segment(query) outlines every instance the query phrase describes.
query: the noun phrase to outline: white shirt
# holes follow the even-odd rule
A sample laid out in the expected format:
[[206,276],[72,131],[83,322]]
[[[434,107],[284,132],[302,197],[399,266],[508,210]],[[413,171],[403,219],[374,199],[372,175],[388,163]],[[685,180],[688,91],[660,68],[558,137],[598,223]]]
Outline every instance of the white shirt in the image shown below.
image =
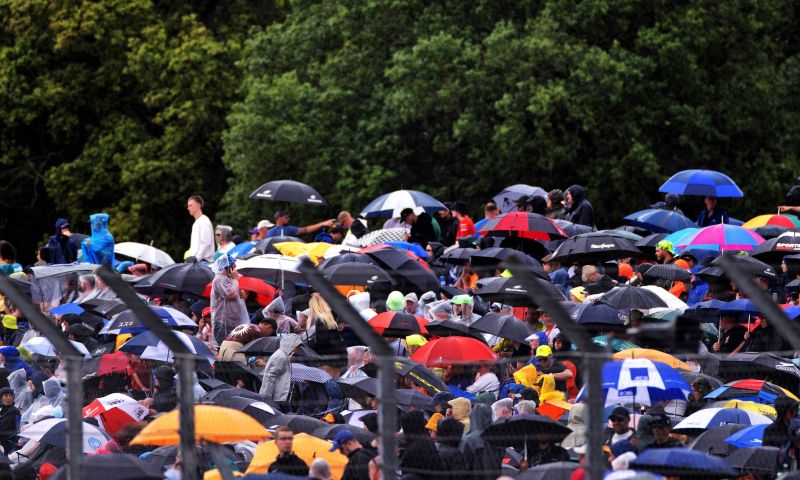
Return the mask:
[[499,388],[500,383],[496,375],[492,372],[488,372],[480,377],[480,378],[471,385],[466,388],[467,392],[476,394],[482,392],[488,391],[489,392],[496,392]]
[[219,248],[218,251],[222,253],[227,253],[237,245],[232,241],[227,243],[223,246],[222,244]]
[[212,224],[209,218],[205,214],[197,218],[193,224],[191,234],[191,239],[189,251],[189,256],[193,256],[200,260],[212,261],[213,256],[215,249],[214,236],[214,232]]

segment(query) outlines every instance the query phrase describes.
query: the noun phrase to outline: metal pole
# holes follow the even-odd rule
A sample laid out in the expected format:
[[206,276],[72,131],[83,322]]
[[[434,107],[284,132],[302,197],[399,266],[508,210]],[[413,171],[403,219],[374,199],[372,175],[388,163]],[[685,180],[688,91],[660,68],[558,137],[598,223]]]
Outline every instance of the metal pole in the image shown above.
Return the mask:
[[194,372],[194,364],[195,360],[191,354],[175,353],[174,356],[179,369],[179,391],[180,395],[179,412],[180,444],[181,463],[186,466],[181,469],[182,480],[193,480],[197,478],[197,470],[198,460],[195,445],[195,424],[194,397],[192,385],[192,376]]
[[604,422],[603,414],[604,410],[602,388],[602,367],[605,361],[611,357],[607,352],[593,342],[590,335],[582,327],[575,323],[560,304],[558,299],[551,295],[546,281],[536,278],[531,272],[530,267],[523,263],[514,255],[505,260],[508,267],[514,277],[520,279],[522,284],[530,287],[526,295],[546,311],[552,318],[561,331],[575,343],[582,355],[582,365],[587,395],[585,400],[587,404],[587,444],[585,466],[589,480],[601,480],[604,475],[602,448],[602,430],[601,426]]
[[326,301],[333,310],[348,324],[359,339],[370,348],[377,358],[377,363],[379,375],[379,408],[378,412],[380,437],[379,450],[383,463],[382,472],[384,480],[395,480],[398,466],[396,443],[397,420],[396,399],[394,384],[395,372],[393,363],[394,353],[383,338],[370,326],[352,306],[314,266],[307,257],[302,260],[299,268],[306,280]]
[[83,443],[82,424],[82,384],[80,368],[84,356],[66,338],[53,322],[49,319],[23,294],[16,287],[11,280],[4,276],[0,275],[0,290],[14,303],[33,326],[37,330],[52,343],[65,359],[67,372],[67,425],[68,429],[67,444],[68,465],[67,470],[68,480],[82,480]]

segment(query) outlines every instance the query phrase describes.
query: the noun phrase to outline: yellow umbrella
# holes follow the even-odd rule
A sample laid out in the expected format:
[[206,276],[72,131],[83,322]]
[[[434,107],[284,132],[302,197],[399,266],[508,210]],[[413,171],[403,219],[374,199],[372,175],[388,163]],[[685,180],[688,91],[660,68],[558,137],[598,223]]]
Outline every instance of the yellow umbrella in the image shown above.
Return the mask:
[[324,255],[329,249],[333,247],[333,244],[322,242],[307,243],[299,242],[283,242],[274,244],[275,248],[279,250],[284,255],[294,257],[307,254],[313,263],[317,264],[323,259]]
[[745,401],[732,399],[724,403],[723,407],[728,408],[737,408],[761,414],[775,419],[777,416],[777,410],[772,406],[751,401]]
[[[203,476],[203,480],[223,480],[222,475],[218,468],[217,468],[206,471]],[[244,477],[245,475],[238,471],[234,471],[233,474],[234,477]]]
[[[194,405],[195,425],[195,440],[199,443],[204,441],[220,443],[250,440],[257,441],[273,437],[263,426],[250,416],[238,410],[212,405]],[[180,441],[178,408],[155,419],[142,430],[130,443],[136,445],[177,445]]]
[[632,348],[615,353],[611,356],[613,360],[619,360],[639,358],[643,358],[668,364],[671,367],[688,371],[696,371],[697,369],[679,360],[673,356],[657,350],[638,348]]
[[[331,452],[332,443],[304,433],[294,434],[293,447],[293,452],[310,466],[316,458],[323,458],[329,463],[333,478],[338,479],[343,475],[344,469],[348,461],[347,457],[337,451]],[[245,474],[258,473],[267,473],[269,468],[279,453],[274,441],[268,441],[259,444]]]

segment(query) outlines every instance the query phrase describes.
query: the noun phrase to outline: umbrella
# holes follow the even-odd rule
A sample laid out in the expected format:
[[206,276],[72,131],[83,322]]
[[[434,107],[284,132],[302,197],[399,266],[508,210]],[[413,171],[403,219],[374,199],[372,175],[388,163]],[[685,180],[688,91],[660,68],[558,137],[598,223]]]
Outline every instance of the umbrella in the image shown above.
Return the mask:
[[800,317],[800,306],[789,306],[784,309],[784,313],[787,317],[788,319],[793,320],[799,317]]
[[769,424],[758,424],[752,426],[746,427],[725,439],[724,441],[738,448],[762,447],[764,433]]
[[627,325],[629,321],[629,315],[625,312],[603,303],[581,304],[570,313],[570,317],[577,323],[581,325],[594,325],[602,327],[623,327]]
[[742,197],[745,195],[732,179],[723,173],[711,170],[685,170],[677,173],[671,177],[659,188],[659,192],[693,196],[732,197]]
[[732,467],[744,473],[748,473],[766,475],[771,475],[774,471],[778,456],[779,448],[775,447],[763,447],[755,448],[752,447],[740,449],[728,455],[727,459]]
[[728,302],[718,310],[718,315],[760,315],[760,310],[756,304],[752,300],[746,299],[739,299]]
[[[750,255],[737,255],[732,257],[737,266],[748,273],[757,276],[769,279],[777,279],[778,276],[775,270],[769,265],[758,259],[757,259]],[[721,262],[720,257],[711,262],[712,265],[721,266]]]
[[784,233],[790,230],[784,227],[774,226],[768,225],[770,226],[765,226],[759,227],[752,229],[759,235],[767,240],[772,239],[779,236]]
[[[248,440],[255,441],[271,438],[271,434],[250,416],[238,410],[212,405],[194,405],[195,439],[197,443],[207,442],[222,443]],[[176,445],[180,442],[179,433],[179,413],[176,409],[158,417],[151,422],[131,441],[131,445]]]
[[633,286],[620,286],[608,291],[598,298],[597,303],[601,303],[609,305],[617,309],[639,309],[666,308],[667,304],[656,294],[648,290]]
[[[132,455],[119,453],[101,455],[93,455],[83,459],[82,470],[84,478],[112,478],[116,480],[159,480],[163,478],[161,469]],[[49,478],[53,480],[66,480],[68,467],[63,466]]]
[[31,267],[32,276],[36,279],[52,278],[72,274],[92,273],[99,266],[91,263],[74,263],[72,264],[57,264]]
[[132,258],[152,265],[158,268],[164,268],[176,263],[167,253],[152,246],[135,242],[123,242],[114,245],[114,253],[120,255]]
[[635,348],[639,348],[637,345],[627,340],[620,339],[611,337],[611,338],[604,335],[592,337],[592,342],[604,348],[609,347],[616,352],[620,352],[628,349]]
[[591,263],[641,255],[639,250],[631,240],[607,234],[594,234],[590,233],[569,238],[554,251],[551,259],[565,263]]
[[778,396],[784,395],[798,401],[798,397],[791,392],[777,385],[763,380],[753,379],[744,379],[730,382],[723,385],[708,393],[704,398],[715,400],[728,400],[733,399],[747,401],[753,401],[772,405]]
[[512,315],[503,315],[496,313],[490,313],[478,319],[469,326],[471,329],[499,337],[509,339],[521,343],[525,343],[527,337],[534,333],[533,329],[529,325]]
[[393,192],[381,195],[373,200],[361,211],[360,215],[367,218],[380,217],[390,217],[395,218],[400,216],[401,211],[407,208],[416,209],[420,207],[430,214],[444,210],[448,210],[446,206],[431,196],[425,193],[413,190],[398,190]]
[[714,428],[718,426],[729,424],[754,425],[761,424],[771,424],[772,420],[765,416],[758,413],[736,408],[705,408],[690,415],[673,427],[673,431],[680,433],[688,433]]
[[327,205],[327,203],[317,191],[308,185],[292,180],[274,180],[266,183],[260,186],[250,194],[249,198],[291,203],[297,203],[307,205]]
[[239,396],[227,396],[218,399],[215,404],[219,406],[241,411],[247,414],[263,425],[269,424],[274,417],[283,413],[276,406],[268,404],[263,400],[256,400],[252,398],[248,398]]
[[634,227],[618,227],[614,229],[608,229],[600,230],[595,232],[591,232],[584,234],[580,235],[590,237],[602,235],[609,235],[614,237],[623,238],[629,240],[633,243],[637,242],[643,239],[645,235],[640,235],[632,231],[626,230],[626,228],[636,228]]
[[702,322],[717,322],[719,319],[718,311],[729,303],[716,299],[701,302],[688,307],[684,313],[687,316]]
[[603,365],[602,378],[602,383],[605,399],[604,407],[619,404],[639,404],[654,405],[658,402],[675,399],[685,400],[691,390],[688,384],[675,369],[664,363],[639,358],[607,362]]
[[732,354],[720,359],[719,373],[721,377],[732,380],[760,377],[768,381],[791,391],[797,391],[800,380],[800,371],[791,360],[766,352],[754,352]]
[[271,428],[285,425],[292,429],[295,434],[300,433],[311,433],[316,430],[327,425],[327,423],[321,420],[309,416],[294,414],[285,414],[274,417],[271,423],[267,425]]
[[714,455],[725,457],[738,448],[724,441],[724,440],[747,426],[739,424],[724,424],[707,430],[698,436],[689,446],[690,449],[704,453]]
[[[269,337],[264,337],[256,339],[246,344],[240,349],[240,353],[247,355],[264,356],[268,356],[278,350],[280,343],[280,337],[274,336]],[[293,355],[292,359],[299,358],[310,359],[319,358],[319,355],[308,345],[304,343],[300,345],[299,349],[297,354]]]
[[286,281],[295,283],[305,281],[299,270],[300,262],[297,258],[274,254],[266,254],[247,259],[237,261],[237,270],[241,273],[248,276],[264,280],[280,287],[284,285]]
[[227,253],[233,258],[237,259],[246,255],[252,251],[256,248],[256,243],[253,241],[246,241],[239,244],[230,249]]
[[674,264],[656,264],[651,267],[644,273],[645,277],[658,278],[670,281],[691,282],[691,272]]
[[[218,402],[225,398],[238,397],[246,398],[258,401],[264,401],[264,397],[253,391],[241,388],[232,388],[216,389],[212,390],[205,394],[201,399],[201,403],[211,403],[213,404]],[[203,380],[199,381],[203,383]]]
[[764,242],[763,238],[751,230],[732,225],[724,224],[719,224],[703,228],[696,232],[680,239],[678,243],[672,243],[676,248],[681,249],[693,248],[698,249],[715,250],[723,252],[728,251],[738,252],[739,251],[751,251]]
[[405,378],[410,379],[413,383],[426,389],[431,394],[433,394],[450,391],[444,381],[425,366],[408,358],[403,357],[399,357],[394,359],[394,367],[397,374]]
[[[50,357],[57,357],[57,350],[50,340],[45,337],[33,337],[22,344],[21,346],[31,354],[37,354]],[[78,349],[86,360],[91,359],[92,355],[82,343],[76,341],[70,340],[70,343]]]
[[332,379],[331,375],[324,370],[296,363],[291,366],[291,380],[294,382],[305,382],[318,383],[322,384]]
[[279,253],[278,249],[274,246],[280,243],[291,242],[303,242],[303,240],[297,237],[281,235],[282,236],[268,237],[256,241],[255,247],[259,252],[276,254]]
[[569,237],[577,236],[578,235],[592,232],[593,228],[585,225],[579,224],[575,224],[566,220],[559,219],[555,219],[556,224],[560,226]]
[[776,237],[766,241],[753,250],[750,254],[753,257],[763,260],[778,263],[784,256],[800,253],[800,231],[788,231]]
[[[330,452],[331,442],[313,436],[307,433],[297,433],[298,431],[293,429],[294,433],[292,452],[309,465],[317,458],[326,459],[331,469],[332,478],[341,478],[348,461],[346,456],[337,451]],[[278,449],[274,441],[268,441],[258,445],[246,472],[248,476],[252,474],[267,473],[270,465],[275,461],[279,453]],[[322,427],[328,426],[323,421]]]
[[412,408],[419,410],[424,410],[433,411],[432,398],[415,389],[397,389],[395,391],[397,406],[405,410]]
[[229,389],[233,388],[233,386],[223,381],[213,378],[203,379],[199,379],[200,385],[208,392],[213,390],[224,389]]
[[409,251],[413,253],[419,257],[425,259],[429,258],[429,256],[425,249],[420,245],[403,241],[391,241],[389,242],[385,242],[385,244],[396,248]]
[[623,218],[627,224],[639,227],[655,233],[672,233],[685,228],[697,228],[697,224],[677,211],[658,209],[647,209],[635,212]]
[[797,227],[791,218],[778,214],[764,214],[752,218],[743,224],[742,227],[750,229],[767,226],[777,226],[792,229]]
[[655,285],[646,285],[639,288],[651,291],[657,295],[667,304],[667,308],[684,312],[688,308],[687,304],[663,288]]
[[379,334],[385,337],[398,338],[414,334],[427,334],[426,326],[428,322],[424,317],[403,312],[386,311],[371,318],[368,322]]
[[635,246],[641,250],[641,251],[650,255],[653,255],[656,247],[659,242],[667,237],[667,233],[654,233],[643,238],[635,243]]
[[499,277],[484,284],[480,287],[477,293],[483,300],[501,302],[508,305],[517,306],[530,306],[535,303],[528,295],[528,291],[539,290],[545,290],[555,301],[564,301],[564,294],[554,285],[548,281],[540,279],[534,279],[533,283],[525,282],[512,276],[507,278],[503,277]]
[[720,478],[735,477],[736,473],[724,459],[692,450],[681,448],[671,448],[669,449],[650,449],[643,452],[634,460],[630,464],[630,468],[662,474],[666,476],[683,477],[693,476],[703,478]]
[[524,196],[530,197],[535,196],[539,196],[546,199],[548,197],[548,193],[540,187],[536,186],[532,186],[525,184],[516,184],[507,187],[493,197],[493,199],[501,213],[505,213],[510,212],[516,209],[516,204],[517,200]]
[[528,469],[516,476],[516,480],[570,480],[572,473],[580,467],[579,463],[571,462],[554,462],[545,464],[538,465]]
[[87,311],[95,313],[105,318],[109,318],[117,314],[129,309],[129,308],[126,304],[119,300],[104,300],[95,298],[95,299],[88,300],[81,303],[79,305]]
[[374,397],[378,397],[378,379],[370,377],[350,377],[342,379],[336,379],[344,395],[349,398],[358,399],[362,399],[368,395]]
[[[173,353],[161,339],[153,331],[145,331],[130,339],[118,349],[121,351],[131,353],[137,355],[141,358],[169,362],[173,362],[174,358]],[[195,337],[175,330],[172,334],[177,336],[189,349],[193,353],[208,360],[212,365],[214,362],[214,354],[209,350],[208,346]]]
[[386,245],[377,245],[362,250],[358,253],[363,253],[369,256],[388,272],[396,282],[408,284],[413,289],[422,292],[439,290],[439,280],[424,260],[421,259],[409,251],[399,249]]
[[611,355],[613,360],[619,360],[639,358],[643,358],[660,362],[669,365],[670,367],[686,371],[693,371],[697,369],[690,366],[682,361],[671,355],[657,350],[640,348],[631,348]]
[[364,429],[350,424],[329,424],[314,431],[313,436],[326,440],[333,440],[336,435],[341,431],[346,430],[353,434],[356,440],[357,440],[363,445],[369,445],[375,437],[375,435]]
[[[113,334],[117,335],[127,333],[139,333],[148,329],[132,310],[128,310],[116,315],[100,332],[100,334]],[[197,324],[185,314],[174,308],[166,306],[161,307],[157,306],[149,305],[149,308],[171,328],[197,330]]]
[[298,257],[302,255],[308,255],[310,259],[314,264],[318,264],[322,260],[324,255],[329,249],[333,247],[333,243],[321,242],[314,242],[310,243],[298,242],[283,242],[271,244],[282,254],[291,257]]
[[753,401],[745,401],[734,399],[730,400],[713,402],[707,405],[708,407],[723,408],[736,408],[753,412],[766,416],[773,420],[777,417],[777,411],[773,406],[766,404]]
[[529,267],[530,272],[537,277],[550,282],[550,278],[543,268],[541,263],[532,257],[518,250],[504,247],[490,247],[475,252],[471,257],[471,262],[476,269],[480,269],[483,266],[489,266],[493,268],[497,268],[505,264],[507,259],[513,257]]
[[539,415],[523,414],[502,418],[494,422],[485,429],[481,435],[483,439],[498,447],[513,447],[519,451],[524,449],[526,440],[561,442],[572,430],[560,424],[547,417]]
[[318,265],[318,269],[324,272],[335,265],[349,263],[363,264],[376,265],[376,262],[369,256],[352,252],[345,252],[332,257],[325,260]]
[[429,334],[436,337],[459,336],[477,336],[478,340],[483,340],[480,334],[470,331],[470,326],[455,319],[448,318],[443,320],[433,320],[426,325],[426,329]]
[[[19,433],[19,436],[34,441],[44,444],[66,448],[67,426],[67,420],[63,418],[52,418],[39,421],[31,425],[27,428]],[[97,427],[84,421],[82,426],[83,436],[83,453],[93,453],[110,439],[109,437]]]
[[465,248],[453,246],[448,248],[439,258],[441,260],[448,263],[457,264],[462,264],[468,261],[481,250],[473,248]]
[[474,338],[453,336],[444,338],[435,339],[430,341],[416,351],[411,357],[411,359],[427,366],[448,366],[455,363],[471,363],[483,361],[495,361],[498,357],[486,344]]
[[[248,292],[256,293],[256,300],[259,305],[266,306],[278,295],[278,290],[274,287],[263,280],[243,275],[239,275],[237,279],[239,289]],[[206,286],[202,296],[205,297],[210,297],[213,283],[209,282]]]
[[405,237],[408,232],[407,228],[390,228],[386,229],[379,229],[365,234],[358,239],[358,245],[364,247],[376,245],[387,244],[387,242],[395,242],[404,241]]
[[567,233],[551,219],[539,214],[524,212],[512,212],[501,214],[485,223],[479,230],[480,233],[490,236],[514,236],[534,240],[551,241],[551,240],[567,238]]
[[344,285],[367,286],[380,282],[392,283],[392,279],[386,271],[375,265],[367,263],[346,262],[333,264],[322,270],[323,275],[334,285]]
[[129,396],[119,393],[113,393],[96,399],[83,408],[82,414],[84,418],[89,417],[99,417],[102,421],[106,431],[113,434],[123,426],[130,423],[142,421],[149,414],[149,409],[145,407]]
[[[243,460],[243,456],[235,452],[232,445],[201,444],[194,447],[197,449],[198,460],[198,464],[203,467],[208,468],[216,464],[213,453],[211,453],[215,450],[223,455],[225,461],[232,465]],[[161,471],[165,470],[174,465],[178,455],[179,450],[177,445],[161,446],[153,450],[143,460],[147,463],[157,468]]]
[[102,376],[116,374],[126,374],[129,364],[129,359],[127,353],[118,351],[110,354],[104,354],[98,357],[93,358],[82,365],[81,370],[83,375],[95,375]]
[[717,388],[722,386],[722,381],[715,377],[700,372],[686,371],[681,371],[680,374],[689,384],[693,383],[696,379],[702,378],[708,381],[712,388]]
[[142,293],[147,293],[162,290],[170,290],[195,294],[199,295],[204,291],[206,284],[213,279],[214,274],[207,264],[198,262],[194,259],[185,263],[177,264],[167,267],[144,279],[137,283],[133,288]]

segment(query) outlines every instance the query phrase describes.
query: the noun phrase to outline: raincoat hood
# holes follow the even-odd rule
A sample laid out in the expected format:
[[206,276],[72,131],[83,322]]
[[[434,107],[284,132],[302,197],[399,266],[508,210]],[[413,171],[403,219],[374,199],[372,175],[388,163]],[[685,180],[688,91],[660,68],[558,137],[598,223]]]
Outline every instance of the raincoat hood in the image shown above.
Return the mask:
[[474,407],[470,414],[470,432],[482,433],[492,422],[492,416],[491,407],[481,404]]
[[471,404],[469,400],[462,397],[452,399],[447,403],[452,407],[453,413],[453,418],[457,419],[463,423],[466,420],[471,416]]
[[584,190],[582,186],[577,184],[573,184],[575,185],[570,186],[566,191],[572,195],[573,201],[573,205],[577,205],[584,197]]
[[11,361],[18,360],[20,356],[20,354],[16,347],[12,346],[4,346],[0,348],[0,353],[5,357],[7,362],[11,359]]
[[19,395],[21,389],[27,388],[27,381],[25,371],[22,369],[18,369],[9,374],[8,378],[9,386],[14,389],[15,395]]
[[63,218],[58,218],[55,223],[55,236],[58,238],[62,238],[61,229],[65,227],[71,226],[70,222],[67,220]]
[[288,356],[290,356],[293,350],[302,344],[302,341],[300,336],[296,334],[288,334],[281,338],[279,348],[282,352]]
[[266,317],[266,313],[276,313],[285,314],[285,305],[281,297],[277,296],[270,304],[266,306],[262,312]]
[[53,378],[51,378],[46,380],[42,383],[44,395],[51,400],[57,399],[58,395],[62,393],[59,381]]
[[586,441],[587,426],[584,417],[586,409],[586,405],[582,403],[577,403],[570,409],[567,427],[573,430],[562,442],[562,447],[569,449],[579,446],[584,445]]
[[109,220],[109,215],[105,213],[100,213],[96,214],[90,215],[90,222],[92,234],[103,233],[107,232],[108,228]]

